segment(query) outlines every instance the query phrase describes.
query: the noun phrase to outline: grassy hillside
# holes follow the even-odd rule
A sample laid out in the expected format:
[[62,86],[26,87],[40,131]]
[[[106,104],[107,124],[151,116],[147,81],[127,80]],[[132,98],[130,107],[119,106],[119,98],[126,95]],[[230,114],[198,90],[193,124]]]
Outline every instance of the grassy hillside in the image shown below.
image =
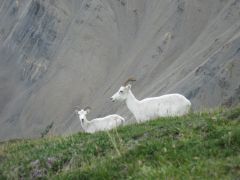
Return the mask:
[[157,179],[236,179],[240,177],[240,107],[227,110],[220,110],[204,113],[196,113],[180,118],[164,118],[141,124],[135,124],[119,128],[110,132],[102,132],[92,135],[83,133],[79,133],[68,137],[49,137],[41,139],[31,140],[18,140],[6,142],[2,142],[0,146],[0,179],[8,179],[33,178],[40,177],[48,179]]

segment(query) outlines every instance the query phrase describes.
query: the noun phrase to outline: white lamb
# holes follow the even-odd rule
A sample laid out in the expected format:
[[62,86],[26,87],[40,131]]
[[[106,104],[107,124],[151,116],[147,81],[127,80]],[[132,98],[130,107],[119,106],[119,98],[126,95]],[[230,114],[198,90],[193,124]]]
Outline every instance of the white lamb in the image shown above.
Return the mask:
[[123,85],[125,86],[120,87],[119,91],[112,96],[111,99],[113,102],[116,101],[125,101],[128,108],[132,113],[135,117],[138,123],[141,122],[154,119],[161,117],[174,116],[180,116],[184,115],[188,113],[191,107],[191,102],[182,95],[178,94],[167,94],[162,96],[156,97],[147,98],[142,100],[141,101],[136,99],[131,90],[131,84],[128,83],[131,81],[135,81],[134,79],[130,79]]
[[94,133],[98,131],[101,131],[110,130],[117,127],[118,126],[122,125],[125,121],[126,120],[122,117],[116,114],[115,114],[100,118],[98,118],[91,120],[92,121],[87,120],[86,115],[90,112],[90,108],[88,107],[84,108],[86,109],[76,110],[77,115],[78,114],[81,125],[84,131],[90,133]]

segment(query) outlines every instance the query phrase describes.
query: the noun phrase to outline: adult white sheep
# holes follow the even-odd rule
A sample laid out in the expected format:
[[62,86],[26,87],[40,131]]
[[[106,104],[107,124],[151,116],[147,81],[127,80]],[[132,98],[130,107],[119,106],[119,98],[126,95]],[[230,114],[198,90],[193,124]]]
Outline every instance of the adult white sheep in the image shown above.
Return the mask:
[[126,120],[122,117],[116,114],[115,114],[100,118],[98,118],[91,120],[92,121],[87,120],[86,115],[90,112],[90,108],[88,107],[85,108],[80,110],[76,110],[77,115],[78,114],[81,125],[84,131],[90,133],[94,133],[98,131],[101,131],[110,130],[117,127],[118,126],[122,125],[125,121]]
[[125,83],[111,98],[112,101],[125,101],[128,108],[132,113],[135,117],[138,123],[141,122],[161,117],[174,116],[180,116],[184,115],[188,113],[191,107],[191,102],[182,95],[178,94],[167,94],[162,96],[156,97],[147,98],[140,101],[136,99],[131,90],[131,84],[128,83],[135,80],[131,78],[125,82]]

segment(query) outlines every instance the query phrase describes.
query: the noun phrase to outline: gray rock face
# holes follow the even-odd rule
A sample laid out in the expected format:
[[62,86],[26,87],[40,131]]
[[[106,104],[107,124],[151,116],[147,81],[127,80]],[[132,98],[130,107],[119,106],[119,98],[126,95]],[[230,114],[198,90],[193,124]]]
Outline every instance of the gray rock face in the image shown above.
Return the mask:
[[181,93],[190,99],[195,110],[222,105],[236,105],[240,100],[240,0],[218,0],[214,1],[204,0],[171,0],[167,1],[159,0],[31,0],[0,0],[0,139],[6,139],[20,137],[39,137],[46,127],[53,122],[52,134],[63,134],[76,132],[81,130],[80,124],[77,118],[73,113],[74,106],[91,106],[93,110],[89,118],[97,117],[113,113],[118,113],[130,121],[134,121],[133,117],[123,104],[117,103],[113,104],[108,100],[128,77],[133,77],[138,80],[133,86],[133,91],[139,99],[146,97],[162,95],[168,93]]

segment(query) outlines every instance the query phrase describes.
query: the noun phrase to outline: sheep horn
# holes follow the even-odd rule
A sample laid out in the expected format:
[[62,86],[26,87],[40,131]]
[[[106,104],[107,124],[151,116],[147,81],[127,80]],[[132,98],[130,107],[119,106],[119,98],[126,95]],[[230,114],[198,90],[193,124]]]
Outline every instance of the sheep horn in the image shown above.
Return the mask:
[[89,110],[87,109],[91,110],[91,107],[88,106],[83,109],[85,110]]
[[131,82],[135,82],[137,80],[133,78],[129,78],[124,84],[124,86],[126,86]]

